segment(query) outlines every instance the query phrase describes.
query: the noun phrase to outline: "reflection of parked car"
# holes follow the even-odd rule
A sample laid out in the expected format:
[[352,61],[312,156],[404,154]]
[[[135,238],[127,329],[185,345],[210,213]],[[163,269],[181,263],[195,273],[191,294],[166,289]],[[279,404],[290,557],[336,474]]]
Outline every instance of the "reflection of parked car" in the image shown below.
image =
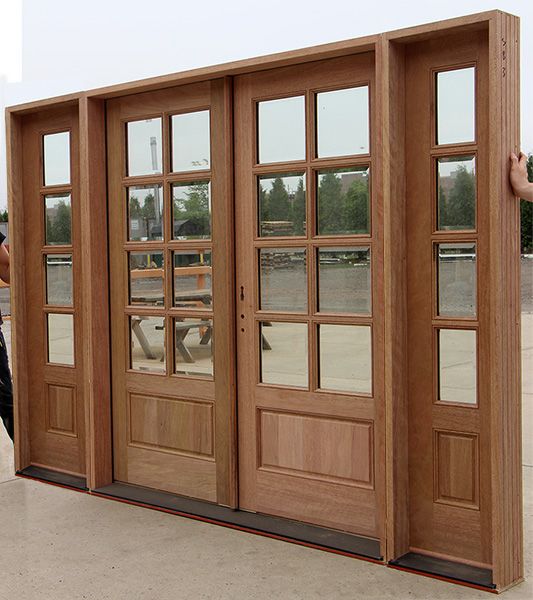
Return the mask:
[[476,255],[472,253],[459,253],[455,254],[445,253],[446,254],[439,253],[439,260],[444,261],[449,261],[464,260],[475,261]]
[[51,260],[49,256],[46,264],[50,267],[51,266],[63,266],[72,267],[72,260],[65,259],[61,260]]
[[320,257],[320,264],[322,265],[326,265],[337,264],[341,263],[341,259],[337,257],[328,257],[322,256],[324,257]]

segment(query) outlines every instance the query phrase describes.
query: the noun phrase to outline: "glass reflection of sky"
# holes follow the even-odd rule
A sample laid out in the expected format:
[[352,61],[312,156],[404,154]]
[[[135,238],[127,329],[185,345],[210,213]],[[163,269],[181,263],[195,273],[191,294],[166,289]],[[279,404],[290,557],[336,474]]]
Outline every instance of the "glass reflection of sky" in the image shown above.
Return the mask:
[[317,147],[318,157],[328,157],[367,154],[369,150],[369,110],[368,85],[355,88],[344,89],[318,93],[316,97],[317,125]]
[[475,140],[475,67],[461,69],[437,73],[437,144],[445,144],[471,142]]
[[285,162],[305,159],[305,96],[294,97],[258,102],[258,141],[259,163]]
[[43,136],[44,172],[44,183],[46,186],[68,184],[70,183],[70,136],[69,132],[62,132]]

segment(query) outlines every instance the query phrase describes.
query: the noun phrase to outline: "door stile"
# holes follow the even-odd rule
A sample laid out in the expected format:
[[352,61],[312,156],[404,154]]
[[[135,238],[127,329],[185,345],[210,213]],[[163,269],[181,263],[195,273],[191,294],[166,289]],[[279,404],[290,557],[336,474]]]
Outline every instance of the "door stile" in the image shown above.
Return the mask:
[[[386,307],[385,288],[385,267],[384,240],[389,237],[385,227],[385,171],[390,155],[383,126],[389,117],[386,111],[390,92],[387,88],[386,71],[383,48],[384,44],[384,36],[380,36],[375,48],[375,64],[374,71],[375,83],[371,92],[371,129],[374,133],[371,139],[372,147],[371,215],[372,237],[372,300],[374,308],[372,321],[373,341],[373,372],[377,374],[374,378],[374,383],[375,461],[375,481],[377,524],[377,533],[380,541],[381,555],[385,557],[387,553],[387,433],[386,361],[387,341],[385,335]],[[390,262],[386,267],[391,268]]]
[[492,492],[492,555],[494,584],[502,590],[522,580],[524,575],[523,548],[521,448],[520,329],[520,204],[512,193],[503,164],[508,164],[508,152],[518,152],[520,144],[519,123],[519,18],[499,12],[489,21],[489,143],[488,152],[490,166],[489,209],[489,236],[490,274],[488,278],[490,289],[490,368],[489,372]]
[[7,168],[8,202],[10,235],[11,292],[12,357],[12,369],[13,387],[15,396],[14,409],[15,434],[17,442],[15,446],[15,472],[20,471],[29,466],[31,461],[30,440],[30,427],[29,384],[28,371],[25,367],[28,363],[28,347],[26,338],[27,320],[27,289],[24,269],[26,252],[24,237],[25,210],[23,176],[23,155],[22,151],[23,131],[22,117],[8,111],[6,115],[6,146]]
[[217,503],[232,508],[238,507],[237,468],[236,375],[236,333],[235,288],[234,199],[233,163],[233,78],[226,77],[211,81],[212,115],[213,129],[212,148],[213,196],[216,200],[213,205],[213,293],[217,301],[214,318],[215,344],[215,435],[217,478]]
[[376,59],[376,72],[380,80],[382,111],[381,116],[383,197],[384,201],[383,221],[384,243],[384,380],[386,443],[386,520],[387,526],[385,559],[389,561],[408,552],[409,544],[409,497],[408,450],[405,442],[408,437],[407,370],[406,240],[405,174],[405,57],[403,45],[394,42],[385,35],[381,38]]
[[112,483],[111,379],[110,368],[109,299],[107,201],[105,122],[105,101],[88,98],[84,95],[79,102],[80,126],[80,187],[82,268],[83,336],[84,343],[83,358],[85,366],[84,388],[86,429],[87,485],[89,489],[95,489]]

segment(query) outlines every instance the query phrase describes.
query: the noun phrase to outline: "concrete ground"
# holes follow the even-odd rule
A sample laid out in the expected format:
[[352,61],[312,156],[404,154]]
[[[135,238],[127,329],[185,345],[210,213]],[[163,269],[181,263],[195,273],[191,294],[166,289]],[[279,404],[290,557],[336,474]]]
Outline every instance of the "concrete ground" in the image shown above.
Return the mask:
[[[89,600],[274,599],[351,599],[366,598],[404,600],[487,599],[487,593],[387,568],[383,566],[170,515],[14,477],[12,447],[4,429],[0,426],[0,600]],[[533,314],[525,314],[523,322],[524,465],[525,582],[506,592],[504,598],[530,600],[533,596],[533,408]],[[9,340],[9,323],[5,323],[4,332]]]

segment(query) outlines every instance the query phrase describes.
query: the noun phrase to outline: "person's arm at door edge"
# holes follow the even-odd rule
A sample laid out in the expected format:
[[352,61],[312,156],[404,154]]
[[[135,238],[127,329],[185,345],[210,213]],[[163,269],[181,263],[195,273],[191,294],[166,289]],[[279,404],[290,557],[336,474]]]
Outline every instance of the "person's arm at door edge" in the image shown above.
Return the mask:
[[0,277],[5,283],[10,284],[10,259],[8,251],[4,244],[5,237],[0,231]]
[[518,197],[533,203],[533,183],[528,181],[527,162],[527,156],[521,151],[519,156],[511,152],[510,158],[511,162],[510,181],[514,194]]

